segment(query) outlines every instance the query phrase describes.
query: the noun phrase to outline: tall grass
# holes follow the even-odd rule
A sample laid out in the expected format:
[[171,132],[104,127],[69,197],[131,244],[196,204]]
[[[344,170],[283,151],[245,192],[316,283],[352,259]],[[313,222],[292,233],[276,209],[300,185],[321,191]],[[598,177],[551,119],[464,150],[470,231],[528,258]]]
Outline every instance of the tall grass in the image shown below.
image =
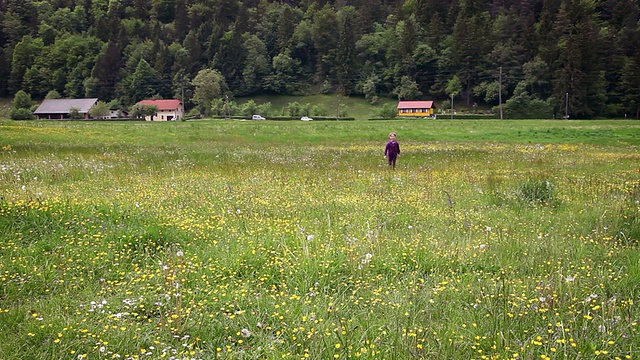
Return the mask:
[[[566,122],[487,122],[485,129],[475,122],[415,122],[407,121],[290,123],[205,121],[167,124],[95,123],[0,123],[0,359],[164,359],[348,359],[445,359],[636,358],[638,350],[640,256],[638,252],[640,198],[636,123],[571,122],[577,133],[589,127],[586,136],[538,138]],[[387,133],[398,131],[403,152],[396,171],[389,170],[382,155]],[[522,143],[506,138],[518,132],[529,133]]]

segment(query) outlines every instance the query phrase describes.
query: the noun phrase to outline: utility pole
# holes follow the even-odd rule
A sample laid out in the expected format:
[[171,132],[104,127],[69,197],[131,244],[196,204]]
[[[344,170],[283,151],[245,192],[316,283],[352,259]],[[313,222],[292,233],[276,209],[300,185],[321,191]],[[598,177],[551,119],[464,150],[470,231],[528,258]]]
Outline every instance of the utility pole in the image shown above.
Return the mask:
[[184,106],[184,74],[181,74],[181,100],[184,108]]
[[186,110],[185,107],[186,107],[184,99],[184,75],[185,74],[181,73],[180,86],[181,84],[181,98],[182,110],[181,119],[179,120],[185,121]]
[[228,95],[225,95],[225,118],[226,120],[230,119],[230,114],[229,99]]
[[565,101],[565,119],[567,119],[569,118],[568,109],[568,100],[569,94],[570,93],[566,92]]
[[454,95],[452,92],[451,97],[451,120],[453,120],[454,116],[454,108],[453,103]]
[[499,103],[500,119],[503,120],[503,116],[502,97],[502,68],[500,65],[499,71],[500,69],[499,76]]

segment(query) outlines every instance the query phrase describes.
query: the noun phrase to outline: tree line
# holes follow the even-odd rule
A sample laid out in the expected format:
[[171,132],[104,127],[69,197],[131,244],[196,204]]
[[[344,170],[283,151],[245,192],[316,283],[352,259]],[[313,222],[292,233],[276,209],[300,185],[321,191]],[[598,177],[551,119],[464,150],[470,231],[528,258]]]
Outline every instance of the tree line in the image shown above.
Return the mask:
[[439,107],[450,105],[449,98],[470,106],[493,107],[503,104],[510,117],[535,117],[568,116],[575,118],[620,117],[640,118],[640,38],[638,1],[630,0],[293,0],[286,1],[252,0],[0,0],[0,96],[12,96],[21,90],[39,100],[54,91],[67,98],[96,97],[103,101],[128,107],[145,98],[183,98],[187,108],[195,108],[202,113],[212,113],[223,99],[268,94],[340,93],[349,96],[362,96],[375,105],[380,97],[395,97],[402,100],[440,99]]

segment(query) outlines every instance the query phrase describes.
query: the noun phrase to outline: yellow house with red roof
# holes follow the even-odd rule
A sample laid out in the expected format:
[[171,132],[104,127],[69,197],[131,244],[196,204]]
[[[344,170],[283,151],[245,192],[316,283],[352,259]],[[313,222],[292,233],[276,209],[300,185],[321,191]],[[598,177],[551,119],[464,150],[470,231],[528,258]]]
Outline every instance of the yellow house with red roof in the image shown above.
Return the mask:
[[158,112],[152,116],[146,116],[145,119],[147,121],[174,121],[182,119],[184,116],[184,108],[181,100],[173,99],[169,99],[167,100],[142,100],[137,104],[148,106],[155,106],[158,108]]
[[434,116],[436,111],[434,101],[399,101],[397,108],[398,112],[398,116],[403,117],[429,117]]

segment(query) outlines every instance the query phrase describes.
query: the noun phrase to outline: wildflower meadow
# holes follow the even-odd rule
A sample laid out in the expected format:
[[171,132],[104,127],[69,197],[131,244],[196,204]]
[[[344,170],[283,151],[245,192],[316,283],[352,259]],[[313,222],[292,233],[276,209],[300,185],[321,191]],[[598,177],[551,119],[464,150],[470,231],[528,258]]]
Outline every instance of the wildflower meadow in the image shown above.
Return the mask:
[[[640,123],[632,121],[455,121],[439,120],[263,122],[211,120],[161,123],[129,122],[0,122],[0,359],[638,359],[640,355]],[[402,151],[396,171],[390,170],[382,154],[390,131],[397,132]]]

